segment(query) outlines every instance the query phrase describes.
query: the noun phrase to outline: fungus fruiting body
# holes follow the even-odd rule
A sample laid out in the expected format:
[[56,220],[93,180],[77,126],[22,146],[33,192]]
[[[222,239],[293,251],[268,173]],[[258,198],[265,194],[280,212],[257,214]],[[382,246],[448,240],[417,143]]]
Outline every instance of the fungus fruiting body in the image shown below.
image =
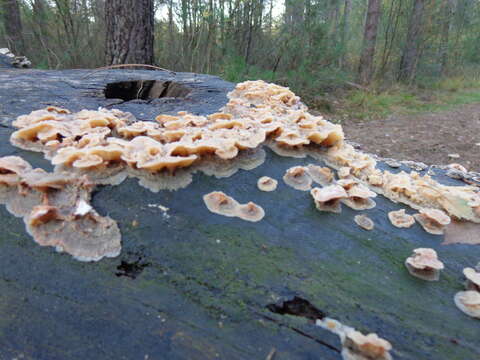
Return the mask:
[[436,251],[432,249],[426,248],[419,248],[414,250],[412,255],[406,259],[405,263],[406,267],[410,274],[421,279],[429,281],[435,281],[439,280],[440,272],[444,267],[443,263],[438,259]]
[[415,218],[411,215],[405,213],[405,209],[401,209],[396,211],[391,211],[388,213],[388,217],[391,223],[395,226],[399,228],[408,228],[412,226],[415,222]]
[[6,205],[7,210],[16,216],[23,218],[26,225],[27,232],[32,235],[35,242],[42,246],[54,246],[57,250],[68,253],[78,260],[87,261],[97,261],[105,257],[114,257],[119,255],[121,248],[121,236],[118,226],[112,218],[99,216],[89,203],[92,186],[88,179],[73,176],[67,173],[48,173],[41,169],[34,169],[22,159],[17,157],[5,157],[0,159],[0,168],[5,172],[14,172],[18,178],[16,183],[5,183],[0,190],[0,202]]
[[263,208],[252,202],[245,204],[239,204],[236,200],[222,192],[215,191],[203,196],[204,203],[211,212],[228,217],[237,217],[243,220],[254,222],[260,221],[265,215]]
[[387,341],[377,336],[379,335],[373,333],[365,335],[358,331],[351,329],[346,332],[342,349],[342,355],[344,360],[391,360],[392,358],[389,352],[392,348],[391,344]]
[[306,167],[298,166],[294,166],[296,167],[289,168],[286,172],[283,178],[284,182],[295,189],[303,191],[307,191],[311,189],[312,182],[312,178],[310,176]]
[[355,223],[362,228],[366,230],[373,230],[374,228],[374,222],[368,216],[364,215],[356,215],[354,218]]
[[317,183],[323,186],[325,186],[331,184],[334,180],[334,175],[331,169],[327,167],[323,167],[311,164],[310,163],[307,167],[307,171],[310,177]]
[[414,215],[415,219],[421,224],[425,231],[431,234],[439,235],[443,235],[445,228],[451,221],[450,217],[441,210],[428,208],[426,209],[421,209],[419,213]]
[[477,271],[477,269],[466,267],[463,271],[463,273],[467,280],[466,281],[466,289],[468,290],[472,290],[480,292],[480,271]]
[[347,198],[348,195],[344,188],[338,185],[331,185],[321,188],[313,188],[310,192],[314,200],[316,206],[318,210],[323,211],[337,213],[341,213],[341,200]]
[[469,316],[475,318],[480,319],[480,292],[471,290],[461,291],[457,293],[454,297],[454,301],[457,307],[463,312]]
[[267,176],[262,176],[264,177],[259,178],[257,182],[257,186],[261,191],[270,192],[276,190],[278,184],[277,180]]

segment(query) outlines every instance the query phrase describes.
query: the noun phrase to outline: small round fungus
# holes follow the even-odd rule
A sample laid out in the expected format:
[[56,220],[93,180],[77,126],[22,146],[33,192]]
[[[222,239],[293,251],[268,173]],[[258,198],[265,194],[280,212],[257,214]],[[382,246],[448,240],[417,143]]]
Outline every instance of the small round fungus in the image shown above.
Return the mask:
[[444,234],[444,230],[446,225],[450,224],[451,220],[449,216],[442,210],[429,208],[421,209],[419,213],[414,215],[415,219],[421,224],[425,231],[432,234],[439,235]]
[[340,200],[341,200],[349,196],[342,186],[336,185],[331,185],[321,188],[313,188],[310,192],[314,200],[316,206],[318,210],[337,213],[341,213],[341,205]]
[[355,223],[362,228],[366,230],[373,230],[374,228],[374,222],[368,216],[364,215],[356,215],[354,218]]
[[289,168],[286,172],[283,178],[284,182],[295,189],[303,191],[307,191],[311,189],[312,179],[309,175],[306,167],[298,166],[294,166],[296,167]]
[[466,291],[462,291],[457,293],[454,297],[454,301],[457,307],[463,312],[469,316],[480,319],[480,292],[470,290]]
[[314,181],[319,184],[323,186],[324,186],[328,185],[332,183],[334,179],[334,175],[331,169],[327,167],[323,167],[311,164],[310,163],[307,167],[307,169],[308,173],[313,180]]
[[444,267],[443,263],[438,259],[436,251],[432,249],[428,248],[419,248],[414,250],[412,255],[406,259],[405,264],[407,269],[411,275],[427,281],[435,281],[439,280],[440,272]]
[[376,333],[372,333],[365,335],[360,332],[353,329],[347,330],[343,341],[342,354],[344,360],[391,360],[392,358],[389,352],[392,348],[390,342],[381,338]]
[[410,215],[405,213],[405,209],[401,209],[396,211],[391,211],[388,213],[388,217],[391,223],[395,226],[399,228],[408,228],[412,226],[415,222],[415,218],[414,217]]
[[262,176],[257,182],[257,186],[261,191],[270,192],[276,190],[278,184],[277,180],[274,179],[267,176]]
[[463,274],[464,274],[467,280],[466,283],[466,289],[468,290],[472,290],[480,292],[480,271],[475,270],[477,269],[467,267],[463,270]]
[[203,199],[207,207],[211,212],[225,216],[232,217],[237,216],[237,209],[239,205],[238,202],[231,197],[222,192],[215,191],[210,193],[203,196]]
[[242,219],[247,221],[256,222],[260,221],[264,217],[265,213],[263,209],[263,208],[252,202],[248,202],[247,204],[239,205],[237,208],[237,216]]

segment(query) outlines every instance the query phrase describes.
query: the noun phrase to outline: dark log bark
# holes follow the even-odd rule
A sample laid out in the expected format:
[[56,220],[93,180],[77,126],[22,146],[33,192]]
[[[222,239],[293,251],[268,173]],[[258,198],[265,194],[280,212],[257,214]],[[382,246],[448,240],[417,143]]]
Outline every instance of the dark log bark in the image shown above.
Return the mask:
[[410,82],[415,78],[417,65],[420,55],[420,47],[422,36],[422,28],[425,10],[425,4],[426,0],[415,0],[410,19],[408,28],[406,44],[404,48],[400,63],[400,66],[398,76],[398,80],[404,82]]
[[153,0],[112,0],[105,2],[105,15],[107,35],[106,36],[106,62],[108,65],[133,63],[138,64],[154,64],[153,46],[154,40],[154,13]]
[[17,0],[0,0],[1,8],[3,15],[3,19],[5,28],[6,42],[10,50],[16,55],[24,55],[24,41],[22,33],[22,24],[20,14],[20,9]]
[[365,24],[364,32],[363,47],[359,65],[358,76],[357,82],[366,85],[370,82],[374,71],[374,59],[378,26],[381,10],[381,0],[369,0]]

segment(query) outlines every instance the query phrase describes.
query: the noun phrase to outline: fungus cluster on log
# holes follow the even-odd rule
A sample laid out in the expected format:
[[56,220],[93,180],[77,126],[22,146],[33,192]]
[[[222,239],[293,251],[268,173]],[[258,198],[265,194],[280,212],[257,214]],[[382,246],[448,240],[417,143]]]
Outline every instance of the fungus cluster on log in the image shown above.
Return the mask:
[[475,269],[467,267],[462,271],[466,279],[465,286],[466,290],[456,293],[454,297],[454,301],[458,309],[467,315],[474,318],[480,319],[480,272],[478,267]]

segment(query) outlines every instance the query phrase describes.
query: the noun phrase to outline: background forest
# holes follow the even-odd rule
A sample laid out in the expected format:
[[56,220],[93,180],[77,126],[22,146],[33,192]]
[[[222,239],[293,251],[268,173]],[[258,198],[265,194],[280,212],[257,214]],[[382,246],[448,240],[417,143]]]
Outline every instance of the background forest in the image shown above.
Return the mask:
[[[303,97],[309,105],[339,118],[355,116],[359,118],[382,117],[394,111],[417,111],[434,109],[461,103],[480,102],[478,91],[464,90],[480,88],[480,2],[476,0],[192,0],[159,0],[153,2],[154,22],[154,64],[171,70],[215,74],[234,82],[259,78],[289,86]],[[49,69],[72,68],[95,68],[113,63],[106,56],[106,30],[109,17],[105,13],[105,0],[0,0],[2,15],[0,19],[0,47],[9,47],[14,53],[27,56],[37,68]]]

